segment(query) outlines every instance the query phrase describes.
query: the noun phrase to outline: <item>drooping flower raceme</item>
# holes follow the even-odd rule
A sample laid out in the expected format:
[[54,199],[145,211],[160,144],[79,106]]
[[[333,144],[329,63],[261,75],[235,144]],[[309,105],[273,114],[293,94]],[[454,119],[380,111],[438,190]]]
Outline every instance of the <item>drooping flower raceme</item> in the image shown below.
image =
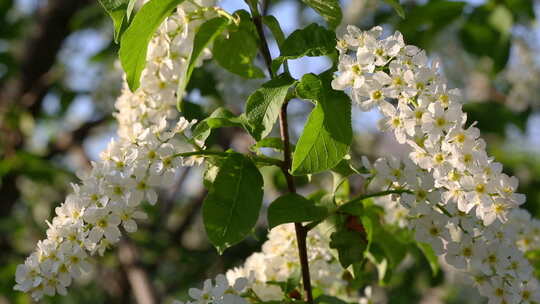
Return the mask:
[[488,297],[491,303],[526,303],[539,298],[538,282],[532,275],[532,268],[521,251],[524,238],[520,238],[510,218],[526,211],[513,211],[526,201],[524,195],[516,193],[518,180],[502,173],[502,166],[486,154],[484,141],[479,137],[479,130],[472,124],[468,125],[460,103],[460,92],[456,89],[450,89],[440,71],[440,63],[427,57],[424,51],[414,46],[405,45],[402,35],[398,32],[386,38],[381,38],[382,27],[376,27],[368,31],[361,31],[353,26],[348,26],[348,32],[338,44],[340,55],[339,69],[332,84],[334,89],[344,90],[361,109],[366,110],[376,107],[384,114],[379,125],[382,130],[394,132],[397,142],[411,146],[410,160],[403,163],[392,159],[376,161],[373,169],[381,183],[391,187],[406,188],[412,192],[401,195],[398,202],[408,210],[409,225],[415,230],[416,239],[430,244],[436,253],[445,255],[450,264],[469,273],[482,294]]
[[189,130],[193,123],[179,116],[174,108],[176,88],[183,79],[193,43],[194,29],[209,17],[206,9],[203,13],[197,11],[198,7],[187,1],[176,9],[174,14],[166,19],[150,42],[146,67],[142,74],[141,88],[132,93],[126,87],[116,103],[116,117],[119,124],[118,139],[111,141],[107,149],[100,154],[101,160],[92,164],[91,172],[78,174],[82,183],[73,186],[73,191],[56,210],[56,215],[47,231],[47,239],[38,242],[36,249],[23,264],[17,267],[15,289],[30,293],[37,300],[44,295],[65,294],[73,278],[77,278],[90,267],[89,256],[96,253],[103,254],[106,249],[120,240],[121,227],[130,233],[137,230],[136,220],[145,218],[146,214],[138,209],[143,200],[155,205],[157,198],[156,187],[169,185],[180,166],[194,164],[198,159],[183,159],[175,155],[182,152],[192,151],[193,147],[186,140],[189,136]]

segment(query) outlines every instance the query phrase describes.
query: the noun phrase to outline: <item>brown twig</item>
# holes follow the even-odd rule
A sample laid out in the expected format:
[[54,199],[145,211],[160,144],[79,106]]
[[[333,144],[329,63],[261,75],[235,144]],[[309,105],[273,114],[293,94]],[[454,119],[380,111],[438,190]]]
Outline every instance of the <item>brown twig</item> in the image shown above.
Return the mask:
[[[303,285],[306,296],[307,302],[311,304],[313,303],[313,299],[307,252],[306,238],[307,238],[308,229],[300,223],[294,223],[296,235],[301,268]],[[291,159],[290,142],[288,130],[287,109],[288,102],[285,102],[282,106],[279,118],[281,135],[284,145],[284,166],[282,167],[282,171],[286,178],[288,189],[290,193],[296,193],[296,189],[293,176],[289,172],[291,168]]]
[[[302,275],[303,288],[304,288],[306,299],[309,304],[313,304],[313,299],[310,275],[306,241],[308,230],[300,223],[295,223],[295,229]],[[282,105],[279,118],[281,138],[284,144],[284,163],[281,168],[287,182],[288,190],[291,193],[296,193],[296,188],[293,177],[290,173],[291,165],[291,154],[290,141],[288,129],[287,111],[288,101],[285,101]],[[275,74],[272,70],[271,66],[272,60],[264,32],[262,21],[262,17],[258,12],[257,7],[252,7],[253,20],[260,38],[260,50],[271,78],[275,78]]]

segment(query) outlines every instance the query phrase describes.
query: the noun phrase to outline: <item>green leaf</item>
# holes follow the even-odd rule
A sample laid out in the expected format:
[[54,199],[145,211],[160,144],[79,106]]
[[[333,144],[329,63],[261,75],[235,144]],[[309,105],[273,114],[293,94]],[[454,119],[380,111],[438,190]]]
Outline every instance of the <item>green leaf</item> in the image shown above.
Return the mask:
[[362,225],[366,233],[367,245],[367,251],[369,251],[370,250],[373,239],[374,224],[373,223],[372,219],[368,216],[361,216],[360,219],[361,219]]
[[342,18],[342,12],[340,6],[339,0],[302,0],[304,3],[312,8],[323,17],[328,24],[332,29],[336,29],[341,22]]
[[376,267],[379,279],[379,284],[383,287],[388,280],[391,275],[391,270],[388,265],[388,260],[380,250],[376,249],[365,253],[366,258]]
[[273,202],[270,205],[268,209],[268,222],[270,229],[285,223],[316,221],[324,219],[327,215],[327,209],[321,206],[317,206],[314,201],[307,199],[300,195],[293,193],[289,193],[278,198]]
[[220,107],[213,112],[210,116],[199,123],[195,129],[193,135],[194,138],[201,141],[205,141],[210,135],[212,130],[217,128],[226,127],[243,127],[244,125],[242,118],[236,116],[227,109]]
[[183,109],[182,114],[186,119],[190,121],[194,119],[198,121],[202,121],[207,115],[204,111],[203,107],[199,104],[186,100],[184,100],[182,104],[183,105]]
[[228,27],[228,34],[223,36],[218,37],[215,41],[213,48],[213,59],[222,67],[230,72],[245,78],[261,78],[265,77],[264,73],[252,63],[258,52],[258,36],[250,16],[246,11],[241,10],[234,13],[241,18],[239,26],[233,24]]
[[405,19],[405,12],[403,8],[399,2],[399,0],[383,0],[392,7],[401,18]]
[[[195,89],[198,90],[201,96],[210,97],[222,100],[222,96],[217,88],[218,84],[216,77],[216,75],[206,66],[210,65],[210,62],[206,62],[201,66],[194,68],[186,85],[185,89],[186,93]],[[184,98],[183,102],[187,101]]]
[[418,242],[416,243],[418,247],[422,252],[427,260],[430,266],[432,273],[434,277],[438,274],[439,268],[438,258],[437,256],[429,244]]
[[[274,169],[271,173],[271,180],[272,178],[273,186],[280,192],[287,192],[288,188],[287,181],[284,174],[283,175],[283,171],[276,167],[272,168]],[[309,181],[308,176],[304,175],[302,176],[293,176],[294,181],[295,185],[299,188],[309,183]]]
[[280,49],[281,51],[281,46],[284,42],[285,40],[285,36],[279,24],[279,22],[274,16],[270,15],[267,15],[262,18],[263,22],[270,30]]
[[356,201],[352,201],[354,202],[349,202],[342,205],[338,208],[339,211],[345,213],[352,215],[360,216],[364,210],[364,206],[362,202]]
[[330,81],[327,76],[324,76],[324,81],[312,74],[305,74],[297,88],[297,94],[300,98],[315,100],[317,104],[309,116],[301,136],[297,143],[292,162],[292,171],[293,175],[311,174],[323,171],[336,166],[348,152],[352,139],[351,106],[350,99],[342,92],[334,91],[330,86]]
[[255,152],[261,148],[271,148],[273,149],[282,151],[284,148],[283,141],[281,138],[275,137],[268,137],[259,141],[255,144],[250,147],[250,150]]
[[379,206],[373,205],[369,201],[365,201],[360,204],[347,204],[340,207],[340,211],[358,216],[360,220],[362,228],[365,233],[365,238],[367,242],[367,246],[365,252],[365,257],[374,264],[377,268],[379,276],[379,283],[386,284],[391,277],[392,272],[401,262],[404,258],[407,252],[407,242],[401,239],[404,237],[400,235],[398,231],[389,231],[387,227],[383,225],[380,219],[381,215],[381,211]]
[[283,43],[280,49],[281,49],[280,56],[272,61],[272,69],[274,72],[278,70],[282,63],[286,60],[299,58],[305,56],[313,57],[327,55],[335,53],[336,39],[335,33],[317,24],[313,23],[305,28],[294,31]]
[[178,84],[177,97],[177,108],[179,111],[183,111],[183,105],[182,100],[186,86],[190,79],[197,61],[203,50],[223,32],[227,26],[229,22],[225,17],[217,17],[207,21],[200,26],[195,35],[194,40],[193,49],[190,56],[190,60],[186,72],[185,79]]
[[391,272],[398,266],[405,257],[407,252],[406,246],[397,240],[394,235],[385,230],[383,227],[376,227],[380,223],[373,222],[374,226],[373,236],[373,240],[371,246],[370,252],[374,253],[377,256],[382,255],[386,261],[386,272],[384,276],[380,276],[379,279],[382,284],[384,284],[388,282],[391,276]]
[[121,33],[123,28],[124,20],[126,16],[129,0],[99,0],[99,2],[112,19],[114,27],[114,40],[117,44]]
[[366,245],[365,241],[362,236],[362,234],[358,231],[347,230],[346,228],[342,227],[335,231],[331,235],[330,247],[337,250],[340,264],[345,268],[352,264],[359,262],[364,259],[364,252],[366,249]]
[[489,17],[489,22],[491,26],[499,31],[502,36],[506,37],[509,35],[513,25],[513,18],[512,14],[505,6],[501,5],[497,5]]
[[139,87],[141,74],[145,67],[146,63],[147,47],[154,33],[166,17],[168,17],[175,7],[185,0],[152,0],[143,6],[134,18],[131,24],[122,36],[119,55],[122,66],[126,74],[126,79],[131,90],[134,91]]
[[251,126],[251,135],[258,141],[262,138],[266,137],[271,131],[280,112],[281,107],[283,104],[289,88],[295,83],[295,80],[286,74],[283,74],[263,84],[261,88],[255,91],[248,99],[246,106],[246,116],[248,121]]
[[210,241],[218,250],[221,254],[227,248],[243,240],[253,229],[257,221],[262,203],[263,193],[263,179],[258,169],[250,159],[240,154],[232,153],[220,163],[218,172],[203,204],[203,216],[206,232]]

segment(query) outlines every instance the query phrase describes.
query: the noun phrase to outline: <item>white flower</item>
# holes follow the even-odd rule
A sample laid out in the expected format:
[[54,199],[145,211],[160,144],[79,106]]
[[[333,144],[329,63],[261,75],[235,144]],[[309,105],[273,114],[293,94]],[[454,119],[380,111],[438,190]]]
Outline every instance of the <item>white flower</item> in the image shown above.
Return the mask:
[[112,213],[119,217],[122,222],[122,225],[126,231],[131,233],[137,231],[137,224],[135,220],[142,220],[147,218],[147,214],[139,210],[135,207],[128,206],[125,202],[114,202],[110,204],[110,206]]
[[460,108],[456,107],[451,107],[446,109],[438,102],[433,102],[428,107],[428,112],[424,113],[422,120],[422,128],[430,138],[438,139],[438,137],[443,135],[444,133],[448,131],[457,124],[461,126],[461,115]]
[[383,30],[381,26],[376,26],[371,29],[367,31],[362,31],[357,27],[353,25],[347,25],[347,32],[344,36],[344,39],[347,44],[354,48],[363,47],[366,45],[366,40],[373,41],[379,38]]
[[448,229],[445,225],[445,222],[442,215],[433,212],[429,214],[422,217],[414,222],[415,232],[415,236],[417,240],[421,242],[428,243],[432,248],[437,255],[441,255],[444,251],[443,239],[449,239],[450,237]]
[[372,64],[363,65],[348,55],[344,55],[338,66],[338,71],[341,73],[335,78],[334,78],[331,84],[335,90],[342,90],[347,87],[351,87],[357,89],[363,86],[365,81],[364,74],[373,72],[375,66]]
[[89,233],[88,239],[92,243],[98,243],[104,235],[108,241],[115,244],[119,240],[121,233],[117,226],[121,223],[120,217],[118,215],[112,214],[108,208],[90,208],[85,214],[84,218],[88,223],[93,224],[93,226]]
[[25,263],[17,266],[16,271],[16,283],[17,283],[14,287],[15,290],[19,290],[25,292],[27,292],[41,284],[43,277],[40,275],[41,271],[39,267],[39,259],[37,254],[35,252],[26,259]]
[[473,266],[483,272],[487,275],[497,274],[501,274],[505,273],[509,265],[508,257],[509,255],[505,247],[502,248],[495,243],[493,243],[488,245],[479,252],[479,254],[473,257]]
[[146,199],[151,205],[155,205],[157,201],[158,197],[155,187],[159,185],[161,180],[158,176],[155,175],[147,176],[145,171],[143,174],[142,172],[135,176],[133,183],[135,185],[130,187],[128,202],[130,206],[137,206],[142,200]]
[[375,79],[367,80],[365,85],[358,89],[353,89],[352,98],[360,107],[362,110],[367,111],[374,107],[378,105],[385,100],[385,97],[383,89],[384,84],[378,81],[386,81],[386,79],[382,77],[378,78],[380,79]]
[[489,304],[517,303],[517,295],[515,294],[511,284],[509,284],[501,278],[495,277],[490,280],[488,284],[487,284],[480,290],[483,295],[487,296],[489,300]]
[[472,240],[472,238],[464,234],[458,242],[451,242],[446,245],[446,253],[445,257],[447,262],[451,265],[457,268],[462,269],[466,268],[471,258],[477,254],[477,250],[481,251],[483,249],[481,244],[475,244]]
[[203,304],[209,303],[212,298],[212,294],[213,288],[212,283],[210,279],[208,279],[204,281],[203,289],[191,288],[188,291],[189,296],[195,300],[197,301],[194,303]]
[[505,174],[501,174],[498,179],[499,183],[497,187],[497,193],[514,204],[519,205],[525,203],[526,198],[524,194],[516,193],[514,192],[517,190],[519,181],[515,176],[510,177]]
[[380,130],[385,131],[390,130],[394,132],[396,138],[399,143],[404,144],[406,141],[407,124],[405,119],[396,111],[395,107],[388,103],[382,102],[380,105],[382,111],[385,115],[379,122]]
[[525,304],[534,303],[540,302],[540,287],[537,281],[533,280],[526,282],[522,282],[520,285],[520,289],[518,295],[518,301]]

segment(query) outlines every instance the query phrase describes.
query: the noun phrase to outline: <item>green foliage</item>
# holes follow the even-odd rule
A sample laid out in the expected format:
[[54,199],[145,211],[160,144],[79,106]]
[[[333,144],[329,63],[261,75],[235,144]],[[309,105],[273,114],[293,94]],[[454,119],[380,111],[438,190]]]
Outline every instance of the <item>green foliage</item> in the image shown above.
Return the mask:
[[408,11],[407,17],[397,24],[397,29],[407,38],[407,42],[423,48],[428,48],[434,41],[437,36],[442,30],[462,16],[466,2],[443,0],[437,1],[430,1],[426,3]]
[[384,0],[384,2],[385,2],[391,6],[401,18],[405,19],[405,12],[403,8],[399,2],[399,0]]
[[493,60],[493,72],[497,73],[503,69],[507,63],[510,52],[510,44],[509,35],[513,22],[512,16],[505,7],[500,5],[494,7],[486,5],[475,8],[461,29],[459,34],[464,48],[469,52],[478,56],[487,56]]
[[184,90],[191,77],[197,61],[203,50],[219,36],[225,29],[229,23],[227,19],[223,17],[217,17],[207,21],[200,26],[194,38],[193,49],[191,54],[184,81],[179,83],[177,94],[177,107],[179,111],[184,111],[184,109],[182,101]]
[[213,112],[210,116],[199,123],[196,127],[194,131],[193,135],[195,139],[200,140],[204,142],[210,135],[212,130],[215,129],[225,127],[244,127],[245,122],[241,117],[237,117],[231,112],[227,108],[220,107]]
[[[407,231],[387,226],[382,223],[381,218],[383,211],[380,207],[373,205],[371,200],[366,200],[362,201],[357,201],[342,205],[338,210],[338,214],[345,214],[338,218],[338,223],[342,223],[336,232],[335,241],[333,246],[338,250],[340,262],[344,265],[359,265],[366,258],[376,267],[379,278],[379,284],[384,285],[388,283],[392,277],[392,272],[401,262],[405,258],[406,254],[415,243]],[[426,257],[431,264],[436,262],[430,255],[429,247],[425,252]],[[352,242],[354,238],[362,240],[361,246]],[[362,254],[359,256],[360,249],[362,249]],[[436,268],[435,264],[431,266]]]
[[429,244],[419,242],[415,242],[420,250],[421,250],[428,262],[432,271],[433,276],[437,275],[439,271],[439,265],[437,256]]
[[282,30],[278,21],[273,15],[262,16],[263,23],[271,30],[273,36],[277,43],[281,51],[281,46],[284,42],[285,40],[285,36]]
[[334,194],[339,190],[341,186],[345,184],[348,181],[348,177],[354,174],[360,173],[353,167],[348,159],[343,159],[333,168],[331,170],[333,178],[333,185],[332,190]]
[[[118,43],[121,33],[124,29],[123,27],[128,10],[128,5],[132,10],[134,1],[132,0],[99,0],[99,2],[112,19],[114,28],[114,41]],[[129,15],[127,18],[129,19]]]
[[191,120],[195,119],[195,120],[199,121],[203,120],[206,116],[207,115],[204,111],[203,107],[200,105],[196,103],[188,101],[189,100],[185,100],[182,102],[182,106],[183,110],[182,113],[186,119],[191,121]]
[[143,6],[134,18],[131,24],[122,36],[119,55],[122,66],[126,74],[126,79],[131,90],[134,91],[140,86],[140,76],[146,65],[147,46],[156,30],[165,18],[168,17],[175,7],[185,0],[152,0]]
[[252,63],[258,52],[258,37],[248,13],[244,11],[239,11],[234,14],[240,16],[241,20],[239,25],[231,24],[227,29],[227,35],[219,36],[215,40],[213,48],[213,59],[221,66],[230,72],[245,78],[260,78],[264,77],[264,73]]
[[476,121],[478,122],[477,126],[484,132],[494,133],[501,136],[504,136],[508,125],[513,125],[524,131],[526,127],[527,119],[530,113],[527,111],[519,113],[514,112],[502,104],[496,102],[478,103],[471,102],[464,105],[464,110],[467,114],[469,118],[469,121]]
[[207,235],[210,241],[217,249],[221,253],[229,247],[239,242],[249,235],[256,224],[262,203],[263,193],[263,180],[259,171],[253,162],[248,158],[240,154],[232,153],[220,162],[218,171],[212,183],[207,196],[203,204],[203,215],[204,223]]
[[292,173],[296,175],[311,174],[320,172],[336,166],[348,152],[352,137],[351,112],[351,104],[349,98],[342,92],[335,91],[330,87],[329,74],[327,73],[319,77],[313,74],[306,74],[298,85],[296,90],[299,97],[315,101],[317,104],[309,116],[294,153],[292,164]]
[[342,18],[342,12],[340,6],[339,0],[303,0],[301,1],[312,8],[323,17],[330,27],[333,29],[337,28],[341,22]]
[[282,63],[286,60],[299,58],[305,56],[313,57],[327,55],[336,53],[336,38],[335,33],[317,24],[313,23],[305,28],[293,32],[282,44],[280,50],[280,56],[273,60],[272,65],[272,69],[274,72],[278,70]]
[[259,141],[255,144],[250,147],[250,150],[255,152],[261,148],[271,148],[277,150],[281,150],[281,152],[284,148],[283,140],[281,138],[273,137],[268,137]]
[[337,231],[333,232],[331,235],[330,247],[336,249],[338,253],[339,259],[340,264],[345,268],[352,264],[362,261],[364,257],[364,253],[367,247],[366,241],[360,231],[351,230],[350,231],[348,227],[340,226]]
[[529,0],[503,0],[502,2],[512,13],[515,19],[523,20],[524,21],[528,21],[535,18],[534,2]]
[[37,181],[50,182],[60,175],[71,175],[71,173],[59,167],[55,164],[36,155],[25,151],[19,151],[10,157],[6,157],[0,160],[0,182],[5,175],[16,172]]
[[[287,192],[288,188],[287,181],[283,173],[279,168],[275,168],[275,171],[272,172],[272,179],[273,185],[278,191],[283,192]],[[308,184],[309,180],[308,176],[304,175],[300,176],[293,176],[293,180],[296,186],[298,187],[302,187]]]
[[392,276],[392,272],[401,262],[405,258],[407,251],[407,243],[400,239],[398,235],[387,230],[387,228],[382,225],[377,216],[374,216],[373,211],[368,215],[362,217],[362,222],[366,231],[367,235],[372,235],[369,247],[369,251],[366,252],[366,256],[372,263],[376,265],[379,275],[379,283],[383,285],[388,283]]
[[248,98],[246,106],[246,117],[251,127],[250,129],[250,133],[257,141],[267,136],[271,131],[279,114],[281,107],[285,100],[289,88],[295,84],[295,80],[287,74],[283,74],[263,84],[261,88],[257,90]]
[[293,193],[288,193],[278,198],[273,202],[271,204],[268,209],[268,222],[270,229],[285,223],[316,221],[323,220],[327,215],[328,211],[325,207],[316,205],[315,201],[307,199],[300,195]]
[[[202,96],[206,96],[218,98],[222,98],[217,88],[218,83],[214,74],[210,72],[208,68],[209,62],[206,62],[201,66],[193,69],[190,76],[189,81],[185,89],[188,93],[196,88]],[[183,112],[181,113],[185,115],[187,113]]]

